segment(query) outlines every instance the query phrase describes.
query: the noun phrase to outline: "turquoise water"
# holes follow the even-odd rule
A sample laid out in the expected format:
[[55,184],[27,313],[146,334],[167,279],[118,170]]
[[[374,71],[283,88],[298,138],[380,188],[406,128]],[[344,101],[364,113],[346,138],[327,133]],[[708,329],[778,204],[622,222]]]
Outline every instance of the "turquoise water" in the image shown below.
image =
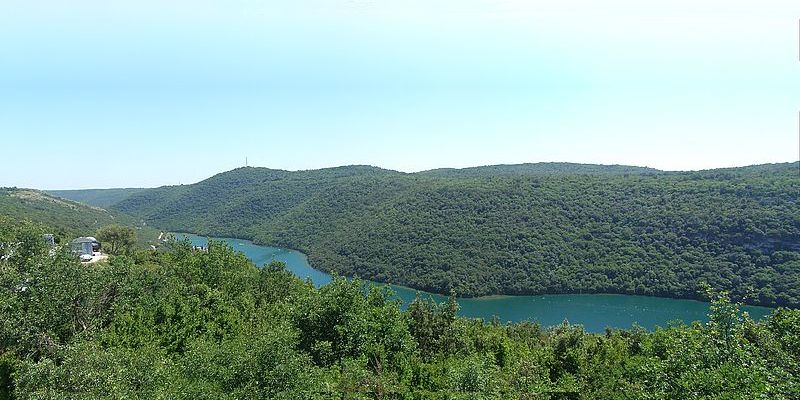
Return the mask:
[[[488,320],[496,316],[502,322],[536,321],[546,326],[559,324],[565,320],[573,324],[581,324],[590,332],[602,332],[606,327],[619,328],[629,328],[635,324],[650,329],[678,320],[688,323],[696,320],[707,321],[708,303],[697,301],[644,296],[605,294],[570,294],[565,295],[515,296],[498,296],[457,299],[460,306],[459,314],[466,317],[482,318]],[[288,269],[300,278],[310,278],[317,288],[331,281],[331,275],[311,268],[305,255],[294,250],[256,245],[249,241],[237,239],[220,238],[215,240],[223,241],[244,254],[260,267],[274,260],[285,262]],[[414,289],[395,285],[388,285],[406,305],[413,300],[418,292]],[[772,309],[764,307],[745,306],[744,310],[754,318],[759,319],[770,313]],[[208,243],[205,237],[180,234],[179,238],[188,237],[195,246],[204,246]],[[446,301],[446,296],[419,292],[424,297],[431,296],[437,303]]]

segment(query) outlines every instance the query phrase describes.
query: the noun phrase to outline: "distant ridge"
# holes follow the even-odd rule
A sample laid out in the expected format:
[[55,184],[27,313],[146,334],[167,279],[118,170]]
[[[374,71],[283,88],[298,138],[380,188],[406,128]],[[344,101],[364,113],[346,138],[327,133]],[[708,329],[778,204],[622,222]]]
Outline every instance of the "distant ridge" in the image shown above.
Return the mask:
[[474,176],[488,174],[511,175],[517,174],[521,175],[530,174],[575,174],[598,175],[639,174],[654,174],[664,172],[653,168],[621,165],[580,164],[578,163],[556,162],[541,162],[541,163],[507,164],[472,167],[458,169],[454,168],[443,168],[423,171],[418,174],[426,175],[449,176]]
[[58,197],[97,207],[106,208],[123,200],[134,194],[146,190],[142,188],[114,188],[110,189],[95,189],[73,190],[49,190],[45,192]]
[[26,220],[48,226],[55,229],[64,236],[77,236],[94,234],[100,227],[113,224],[120,224],[132,226],[136,225],[136,219],[116,211],[111,211],[97,207],[54,196],[42,191],[32,189],[12,188],[0,188],[0,215],[20,220]]
[[[298,174],[308,176],[323,173],[331,177],[338,177],[360,175],[389,175],[452,176],[507,175],[545,175],[560,174],[593,175],[658,174],[717,174],[731,172],[738,174],[747,173],[753,174],[779,172],[794,168],[800,173],[800,162],[762,164],[742,167],[730,167],[685,171],[660,170],[655,168],[614,164],[594,164],[563,162],[538,162],[536,163],[502,164],[457,168],[439,168],[409,173],[367,165],[350,165],[302,170],[289,170],[250,166],[242,167],[219,173],[207,179],[237,171],[250,170],[267,177],[263,179],[278,179]],[[108,207],[120,202],[132,195],[153,188],[110,188],[104,189],[44,190],[44,192],[63,198],[99,207]],[[183,185],[167,185],[161,187],[185,186]]]

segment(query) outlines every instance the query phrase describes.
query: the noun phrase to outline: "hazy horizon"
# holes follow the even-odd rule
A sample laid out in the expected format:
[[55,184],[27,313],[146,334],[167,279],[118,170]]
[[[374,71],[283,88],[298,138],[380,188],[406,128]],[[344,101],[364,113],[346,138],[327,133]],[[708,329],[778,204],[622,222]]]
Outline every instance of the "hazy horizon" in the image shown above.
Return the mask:
[[313,0],[297,3],[246,0],[115,1],[8,0],[0,3],[0,131],[3,155],[0,159],[0,185],[52,190],[124,187],[148,187],[192,183],[245,164],[299,171],[360,163],[406,172],[487,165],[550,162],[634,165],[666,170],[694,170],[797,161],[799,146],[800,81],[797,36],[800,2],[778,1],[763,4],[741,1],[643,3],[630,0],[569,0],[555,4],[515,0],[404,0]]

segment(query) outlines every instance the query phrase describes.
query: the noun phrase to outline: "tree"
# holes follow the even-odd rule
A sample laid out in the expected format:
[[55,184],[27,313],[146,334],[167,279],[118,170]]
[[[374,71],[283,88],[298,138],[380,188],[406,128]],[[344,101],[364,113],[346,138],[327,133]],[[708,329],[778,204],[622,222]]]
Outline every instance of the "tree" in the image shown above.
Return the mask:
[[99,241],[109,243],[108,252],[112,254],[122,254],[130,252],[136,241],[136,234],[133,228],[116,225],[110,225],[99,229],[97,234]]

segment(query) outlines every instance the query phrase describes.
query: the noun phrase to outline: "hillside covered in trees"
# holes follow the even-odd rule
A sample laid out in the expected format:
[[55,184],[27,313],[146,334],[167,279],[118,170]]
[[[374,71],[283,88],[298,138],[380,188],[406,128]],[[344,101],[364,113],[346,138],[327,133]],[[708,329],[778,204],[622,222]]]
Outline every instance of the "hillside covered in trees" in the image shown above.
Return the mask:
[[456,301],[438,305],[420,298],[403,311],[384,287],[366,290],[358,280],[339,279],[318,289],[292,275],[278,262],[259,269],[243,255],[216,241],[205,251],[194,250],[188,242],[177,242],[156,252],[142,250],[88,267],[81,264],[64,248],[51,253],[40,237],[52,228],[0,216],[0,399],[501,399],[796,399],[800,391],[800,310],[778,309],[762,322],[755,322],[729,302],[724,293],[714,294],[709,323],[678,324],[651,332],[640,329],[586,333],[581,327],[564,324],[547,329],[531,323],[505,324],[456,317]]
[[196,184],[164,187],[139,192],[113,206],[117,210],[137,216],[160,228],[214,236],[252,239],[259,243],[290,247],[306,252],[315,268],[441,293],[454,290],[460,295],[568,293],[602,292],[696,298],[701,282],[730,291],[734,299],[761,305],[800,305],[800,167],[797,162],[691,172],[667,172],[635,167],[545,163],[431,171],[409,174],[363,166],[355,166],[296,172],[258,168],[241,168],[220,174]]
[[114,188],[112,189],[91,189],[69,190],[49,190],[45,192],[51,195],[96,207],[107,208],[114,204],[118,203],[134,194],[146,189],[136,188]]
[[155,240],[158,234],[157,230],[143,225],[139,219],[113,210],[108,210],[60,198],[38,190],[15,188],[0,188],[0,215],[16,220],[45,224],[53,231],[47,233],[55,234],[56,240],[70,240],[79,236],[95,235],[99,228],[113,225],[122,225],[134,228],[138,231],[141,244]]

